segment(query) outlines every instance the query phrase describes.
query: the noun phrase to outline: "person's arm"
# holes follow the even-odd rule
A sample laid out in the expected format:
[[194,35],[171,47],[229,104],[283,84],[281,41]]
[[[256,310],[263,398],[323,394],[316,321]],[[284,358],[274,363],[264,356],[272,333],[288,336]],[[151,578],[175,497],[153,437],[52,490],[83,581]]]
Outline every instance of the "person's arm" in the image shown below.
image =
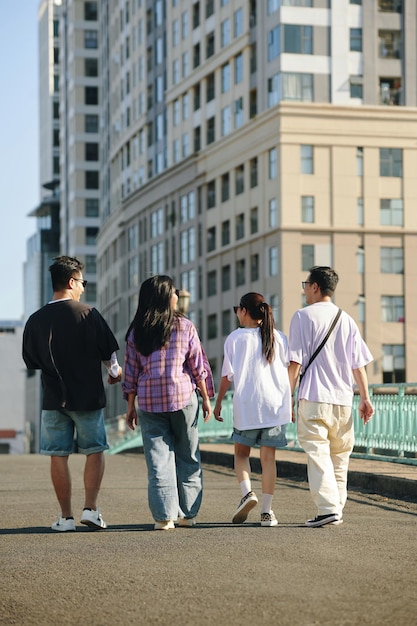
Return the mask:
[[361,400],[358,408],[360,417],[363,421],[365,425],[368,423],[374,413],[374,408],[371,402],[369,397],[368,382],[366,371],[364,367],[361,367],[356,369],[352,369],[353,376],[358,388]]
[[230,382],[227,377],[228,376],[223,376],[220,382],[220,386],[215,405],[214,411],[214,415],[216,420],[222,422],[225,420],[220,416],[221,412],[222,402],[226,393],[230,386]]
[[301,364],[290,360],[290,364],[288,368],[288,373],[290,384],[291,390],[291,394],[293,395],[296,387],[301,367]]
[[115,384],[121,381],[122,373],[122,369],[118,362],[116,352],[113,352],[110,358],[110,360],[102,361],[108,372],[108,378],[107,382],[110,384]]
[[196,383],[196,385],[200,392],[202,399],[202,408],[203,412],[204,422],[207,422],[210,418],[212,414],[212,409],[207,389],[206,383],[203,378],[200,382]]
[[137,412],[136,413],[135,401],[136,395],[133,391],[126,394],[128,405],[127,404],[126,421],[127,425],[131,430],[135,430],[138,423]]

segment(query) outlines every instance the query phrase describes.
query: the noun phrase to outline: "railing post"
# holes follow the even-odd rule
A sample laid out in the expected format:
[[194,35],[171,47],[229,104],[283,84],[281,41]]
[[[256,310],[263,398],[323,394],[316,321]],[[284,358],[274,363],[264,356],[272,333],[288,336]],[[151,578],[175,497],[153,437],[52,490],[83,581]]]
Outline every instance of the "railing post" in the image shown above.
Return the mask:
[[[374,449],[373,445],[369,447],[369,442],[371,438],[368,433],[367,435],[366,433],[366,444],[367,442],[366,451],[367,455],[371,455],[374,454]],[[372,386],[368,386],[368,389],[371,402],[374,406],[373,398],[374,392],[374,387]],[[373,436],[372,438],[372,442],[374,440]]]
[[405,385],[403,384],[399,384],[398,391],[397,416],[398,423],[399,427],[399,440],[398,457],[403,458],[405,454],[404,453],[404,417],[404,413],[403,409],[404,405]]

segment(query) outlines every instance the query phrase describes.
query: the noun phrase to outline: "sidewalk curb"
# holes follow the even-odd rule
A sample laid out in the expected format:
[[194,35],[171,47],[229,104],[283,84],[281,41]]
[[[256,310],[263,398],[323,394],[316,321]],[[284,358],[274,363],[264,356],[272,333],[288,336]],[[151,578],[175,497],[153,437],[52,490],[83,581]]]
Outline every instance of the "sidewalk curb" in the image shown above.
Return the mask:
[[[376,494],[396,499],[403,499],[413,502],[417,502],[417,482],[409,479],[353,470],[348,472],[348,488],[353,490]],[[279,460],[277,461],[278,477],[307,481],[307,468],[305,463],[299,463]],[[203,463],[217,465],[232,468],[234,467],[234,458],[232,453],[201,450],[201,458]],[[259,458],[250,456],[252,472],[261,474],[261,466]]]

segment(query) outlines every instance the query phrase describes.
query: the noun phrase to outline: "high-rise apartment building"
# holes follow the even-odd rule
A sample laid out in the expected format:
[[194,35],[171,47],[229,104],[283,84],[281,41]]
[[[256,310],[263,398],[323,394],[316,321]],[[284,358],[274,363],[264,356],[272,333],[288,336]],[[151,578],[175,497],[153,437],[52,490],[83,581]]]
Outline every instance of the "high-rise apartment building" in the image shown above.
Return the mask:
[[[341,274],[335,302],[355,317],[376,359],[369,369],[370,382],[397,382],[415,378],[417,355],[415,337],[417,301],[412,250],[417,246],[416,181],[417,143],[416,5],[398,0],[106,0],[95,2],[63,0],[60,27],[60,110],[61,252],[75,255],[86,261],[86,277],[93,282],[97,268],[97,293],[86,294],[88,301],[96,301],[123,346],[125,332],[136,308],[139,284],[151,274],[166,273],[191,293],[189,315],[197,325],[217,378],[220,374],[224,338],[237,324],[232,308],[246,291],[260,291],[273,307],[278,326],[287,333],[292,312],[304,304],[301,282],[313,264],[330,264]],[[126,410],[118,389],[110,389],[108,415]]]

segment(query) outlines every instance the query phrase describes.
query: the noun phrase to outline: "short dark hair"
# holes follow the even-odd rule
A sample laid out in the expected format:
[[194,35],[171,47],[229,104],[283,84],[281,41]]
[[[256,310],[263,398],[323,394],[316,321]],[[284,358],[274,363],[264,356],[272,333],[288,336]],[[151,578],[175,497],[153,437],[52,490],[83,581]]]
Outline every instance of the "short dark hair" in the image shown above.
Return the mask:
[[309,282],[317,284],[323,296],[331,296],[333,295],[339,280],[338,274],[331,267],[325,266],[313,266],[309,271]]
[[74,257],[64,256],[58,256],[53,259],[54,263],[49,268],[51,276],[52,285],[54,292],[63,290],[67,288],[69,280],[76,274],[81,273],[84,267],[84,264]]

